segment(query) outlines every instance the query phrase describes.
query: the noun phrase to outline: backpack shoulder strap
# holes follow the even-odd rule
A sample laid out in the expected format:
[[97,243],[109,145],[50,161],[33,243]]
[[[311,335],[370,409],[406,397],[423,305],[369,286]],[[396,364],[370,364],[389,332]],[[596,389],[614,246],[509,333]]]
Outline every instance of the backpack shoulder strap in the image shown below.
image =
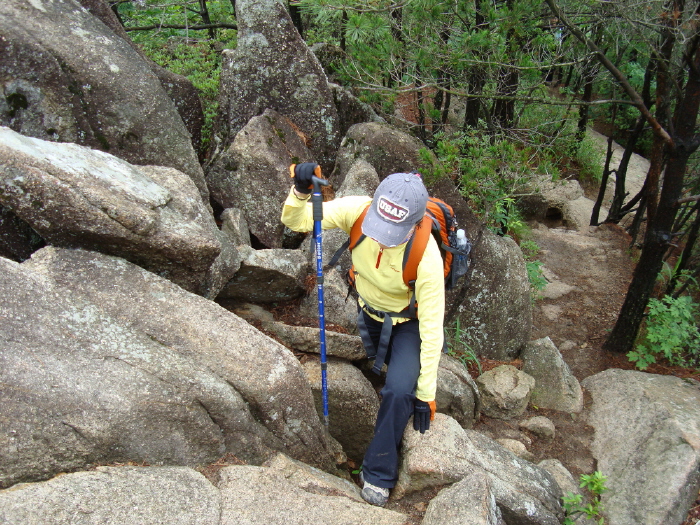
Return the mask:
[[350,251],[365,238],[364,234],[362,232],[362,223],[368,211],[370,204],[368,204],[353,224],[350,233],[349,238],[339,247],[325,267],[328,268],[333,267],[337,264],[345,250],[349,249]]
[[403,266],[403,277],[404,283],[413,291],[417,275],[417,268],[422,258],[430,236],[433,223],[431,217],[426,214],[417,226],[413,235],[408,242],[404,253]]
[[362,232],[362,224],[371,204],[368,204],[354,223],[351,229],[349,237],[349,243],[348,248],[351,250],[365,238],[365,236]]

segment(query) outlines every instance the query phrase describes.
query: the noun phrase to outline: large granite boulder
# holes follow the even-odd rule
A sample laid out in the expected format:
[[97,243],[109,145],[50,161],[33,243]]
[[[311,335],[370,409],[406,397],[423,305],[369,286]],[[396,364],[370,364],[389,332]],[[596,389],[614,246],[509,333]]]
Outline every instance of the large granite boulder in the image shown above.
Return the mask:
[[657,525],[682,523],[698,494],[700,481],[700,383],[671,376],[663,376],[628,370],[611,369],[585,378],[581,385],[591,396],[593,403],[584,411],[586,422],[596,430],[591,450],[597,462],[597,469],[607,476],[606,484],[609,489],[601,498],[607,520],[612,525]]
[[[201,417],[214,428],[216,439],[197,436],[195,451],[208,446],[210,451],[200,457],[207,460],[223,451],[237,449],[237,454],[252,455],[251,461],[260,462],[273,448],[319,467],[332,468],[332,462],[322,425],[316,413],[310,387],[298,361],[291,352],[236,316],[210,301],[185,291],[172,283],[121,259],[87,251],[44,248],[14,271],[40,275],[51,284],[41,284],[45,288],[56,287],[58,296],[67,289],[66,298],[77,296],[90,307],[69,307],[40,288],[21,296],[7,297],[12,309],[18,310],[27,342],[21,348],[39,346],[44,353],[59,352],[71,364],[71,356],[84,354],[88,363],[82,372],[82,360],[68,366],[61,382],[44,384],[43,388],[51,391],[51,384],[64,385],[67,395],[87,403],[93,388],[73,388],[79,377],[99,385],[103,376],[117,387],[134,389],[134,395],[149,387],[134,388],[134,379],[120,382],[119,375],[109,373],[111,367],[126,367],[127,372],[152,378],[165,377],[159,387],[190,398],[199,391],[223,389],[231,396],[240,396],[243,404],[203,402],[188,410],[185,401],[170,408],[168,404],[149,403],[147,397],[134,406],[144,405],[143,418],[149,417],[149,410],[159,410],[181,420],[191,434],[197,427],[185,417]],[[34,323],[33,316],[41,314],[40,302],[27,297],[41,297],[50,304],[46,317],[56,318],[48,327],[65,323],[64,318],[75,319],[82,331],[92,334],[88,338],[81,332],[72,338],[70,328],[55,351],[51,342],[33,342],[43,336],[43,319]],[[151,461],[180,461],[167,445],[178,438],[138,440],[139,432],[122,431],[116,436],[123,440],[135,440],[146,445],[165,448],[165,460],[154,457]],[[116,413],[134,414],[133,403],[124,403],[100,386],[95,386],[115,407]],[[118,427],[119,420],[104,417],[109,411],[87,412],[84,417],[100,417],[108,428]],[[32,388],[2,391],[20,396],[21,405],[28,410],[32,405],[19,395]],[[21,363],[30,358],[29,349],[22,359],[8,349],[6,354]],[[46,329],[45,340],[55,339],[56,330]],[[105,447],[111,453],[120,453],[128,447]],[[160,367],[161,360],[174,363],[163,372]],[[140,419],[131,418],[130,425],[142,426]],[[21,432],[22,439],[30,439],[33,432]],[[173,410],[181,405],[184,413],[181,417]],[[98,323],[104,317],[108,319],[105,329]],[[140,346],[130,346],[131,334]],[[198,375],[207,374],[213,379],[197,379]],[[51,428],[64,429],[64,425],[53,423]],[[8,420],[22,421],[29,415]],[[10,332],[7,340],[18,339]],[[61,418],[60,409],[52,418]],[[39,467],[48,462],[34,461]],[[78,431],[89,425],[78,424]]]
[[171,168],[148,166],[137,167],[107,153],[74,144],[51,142],[24,136],[0,126],[0,204],[11,210],[50,243],[60,246],[87,248],[123,257],[166,277],[195,293],[206,294],[207,272],[222,250],[216,224],[189,177]]
[[294,124],[276,111],[268,110],[261,115],[252,118],[236,136],[232,143],[207,172],[207,179],[213,198],[224,208],[239,208],[243,213],[251,233],[264,246],[270,248],[281,248],[283,244],[284,225],[279,221],[282,205],[292,185],[289,169],[290,164],[314,160]]
[[336,164],[330,179],[334,187],[341,187],[349,170],[358,159],[362,159],[368,162],[378,173],[380,180],[393,173],[419,170],[421,166],[419,151],[426,146],[417,138],[387,124],[377,122],[358,123],[349,128],[341,144],[337,155]]
[[195,183],[204,201],[208,204],[208,192],[201,167],[190,136],[177,109],[146,61],[130,44],[80,5],[77,0],[27,2],[23,0],[7,0],[0,3],[0,79],[0,124],[25,135],[50,141],[73,142],[108,152],[133,164],[151,164],[172,167],[188,175]]
[[95,470],[62,475],[41,483],[30,483],[16,486],[9,490],[0,491],[0,522],[8,524],[39,525],[90,524],[124,523],[128,521],[142,525],[153,525],[166,523],[170,525],[220,525],[220,491],[201,474],[188,467],[145,467],[121,466],[117,467],[99,467]]
[[[83,469],[94,463],[129,462],[194,466],[214,461],[229,448],[253,460],[263,461],[271,449],[279,448],[279,440],[254,419],[244,399],[227,381],[191,358],[179,354],[64,287],[58,286],[46,275],[51,270],[0,258],[0,310],[4,314],[0,327],[0,381],[4,385],[0,395],[4,418],[0,418],[0,486],[6,487],[18,482],[47,479],[61,472]],[[92,286],[87,273],[74,266],[68,271],[87,288]],[[112,294],[112,282],[101,285],[104,295]]]
[[532,326],[532,303],[530,295],[530,285],[522,251],[512,238],[497,236],[486,230],[472,250],[472,267],[468,287],[463,298],[458,298],[454,308],[454,317],[459,319],[463,341],[478,355],[498,360],[510,360],[517,356],[529,340]]
[[560,500],[562,495],[561,490],[549,472],[516,456],[493,440],[475,431],[463,429],[454,419],[442,414],[437,414],[429,430],[424,434],[417,433],[409,424],[403,438],[403,453],[398,483],[393,493],[396,497],[433,487],[440,487],[457,482],[481,472],[489,481],[489,496],[494,498],[506,523],[519,523],[531,525],[558,525],[564,515]]
[[174,103],[191,137],[191,142],[201,161],[204,153],[202,146],[202,130],[204,123],[204,113],[198,90],[187,77],[177,74],[162,67],[148,57],[139,46],[132,41],[109,4],[103,0],[78,0],[81,5],[106,25],[117,35],[127,41],[149,66],[151,70],[158,78],[163,88]]
[[320,62],[303,41],[293,24],[285,5],[275,0],[239,0],[235,2],[238,27],[237,49],[224,51],[222,57],[220,105],[215,137],[219,148],[224,151],[252,117],[260,115],[267,109],[275,110],[293,121],[307,140],[315,160],[329,173],[332,168],[339,140],[338,115],[327,79]]

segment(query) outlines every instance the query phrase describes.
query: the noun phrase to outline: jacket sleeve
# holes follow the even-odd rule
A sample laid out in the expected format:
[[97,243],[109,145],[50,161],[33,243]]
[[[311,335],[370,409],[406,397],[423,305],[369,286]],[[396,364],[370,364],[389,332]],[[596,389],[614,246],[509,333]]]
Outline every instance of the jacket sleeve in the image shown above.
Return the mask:
[[[323,203],[323,214],[322,229],[340,228],[348,233],[366,205],[371,202],[371,198],[366,196],[348,196]],[[284,203],[281,218],[281,222],[291,230],[299,232],[313,231],[313,212],[310,198],[300,199],[295,195],[292,187]]]
[[445,299],[443,263],[437,244],[431,236],[422,260],[418,267],[415,292],[418,309],[419,327],[421,339],[421,352],[420,356],[421,368],[416,391],[416,397],[424,402],[433,401],[436,395],[438,367],[443,347],[444,335],[443,324],[445,309]]

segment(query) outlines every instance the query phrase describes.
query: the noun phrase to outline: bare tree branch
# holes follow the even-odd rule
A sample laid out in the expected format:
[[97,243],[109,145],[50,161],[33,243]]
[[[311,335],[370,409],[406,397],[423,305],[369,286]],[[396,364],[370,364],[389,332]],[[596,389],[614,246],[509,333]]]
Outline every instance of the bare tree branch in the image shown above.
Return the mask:
[[238,29],[237,24],[223,23],[219,23],[215,24],[210,24],[189,26],[169,24],[156,24],[147,26],[131,27],[126,27],[124,28],[126,32],[135,31],[143,31],[157,29],[176,29],[199,30],[205,30],[215,28]]
[[660,136],[665,143],[673,148],[673,140],[669,134],[661,125],[646,106],[640,94],[633,88],[624,74],[610,61],[602,50],[592,41],[576,26],[570,22],[559,7],[554,0],[545,0],[548,6],[561,23],[565,25],[574,36],[590,50],[594,53],[603,66],[607,69],[618,82],[650,125],[654,133]]

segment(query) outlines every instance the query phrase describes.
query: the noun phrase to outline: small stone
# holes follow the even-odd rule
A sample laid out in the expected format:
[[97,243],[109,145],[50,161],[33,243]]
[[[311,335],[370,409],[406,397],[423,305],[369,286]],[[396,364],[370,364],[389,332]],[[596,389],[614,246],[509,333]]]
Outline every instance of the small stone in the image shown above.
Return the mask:
[[555,435],[556,431],[554,423],[549,419],[543,416],[536,416],[519,423],[520,428],[526,429],[539,437],[549,439],[553,439]]

